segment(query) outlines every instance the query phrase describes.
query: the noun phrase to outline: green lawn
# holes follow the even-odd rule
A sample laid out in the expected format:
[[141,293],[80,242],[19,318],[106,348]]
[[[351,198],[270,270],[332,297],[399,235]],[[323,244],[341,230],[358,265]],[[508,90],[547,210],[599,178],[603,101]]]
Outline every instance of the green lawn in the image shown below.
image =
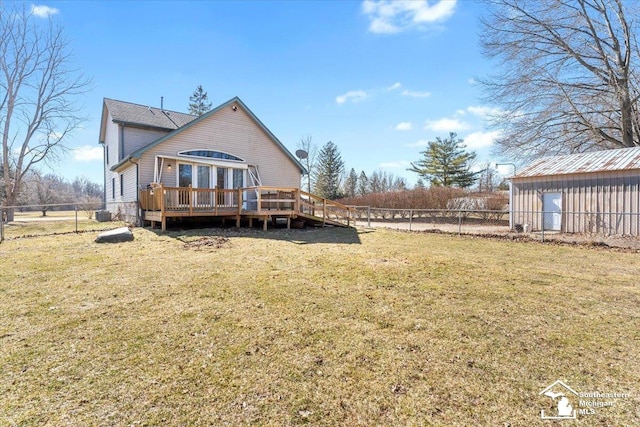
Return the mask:
[[201,425],[205,426],[282,425],[345,426],[452,425],[529,426],[558,424],[540,420],[540,409],[551,410],[551,399],[538,393],[555,380],[563,380],[575,390],[626,393],[632,396],[565,425],[640,425],[640,289],[638,285],[638,254],[591,248],[515,242],[455,236],[358,229],[240,231],[212,229],[158,234],[147,229],[134,229],[135,242],[112,245],[95,244],[95,233],[8,240],[0,244],[0,425]]

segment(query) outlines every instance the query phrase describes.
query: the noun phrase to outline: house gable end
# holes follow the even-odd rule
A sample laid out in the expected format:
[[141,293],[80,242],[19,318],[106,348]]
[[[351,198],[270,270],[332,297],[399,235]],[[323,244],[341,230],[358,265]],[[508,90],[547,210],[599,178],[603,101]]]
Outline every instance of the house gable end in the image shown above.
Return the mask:
[[257,117],[237,96],[218,106],[210,111],[190,122],[170,133],[131,153],[130,157],[138,159],[147,151],[161,144],[197,124],[207,120],[225,108],[241,108],[250,118],[275,145],[280,150],[284,153],[295,166],[299,169],[301,173],[305,173],[305,169],[300,163]]

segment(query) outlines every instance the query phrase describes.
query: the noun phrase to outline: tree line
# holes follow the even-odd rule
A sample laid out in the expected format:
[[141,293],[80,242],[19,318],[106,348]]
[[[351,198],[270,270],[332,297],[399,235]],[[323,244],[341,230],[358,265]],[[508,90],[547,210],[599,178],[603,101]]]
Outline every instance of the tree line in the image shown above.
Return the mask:
[[[77,177],[72,181],[68,181],[64,178],[53,173],[45,173],[36,170],[28,172],[21,181],[21,185],[15,203],[19,210],[40,210],[45,217],[49,210],[56,210],[73,209],[77,204],[94,210],[102,208],[104,194],[102,185],[92,182],[85,177]],[[4,182],[4,178],[0,178],[0,196],[4,199],[7,186]],[[59,205],[54,207],[50,205]]]
[[[379,169],[368,174],[363,171],[358,172],[352,167],[348,173],[336,143],[329,141],[319,151],[310,136],[301,139],[298,148],[305,152],[304,165],[307,170],[303,185],[311,192],[328,199],[335,199],[361,197],[371,194],[404,191],[409,189],[406,179]],[[496,181],[500,178],[489,163],[480,168],[474,167],[475,153],[467,151],[463,141],[453,132],[444,138],[437,137],[434,141],[430,141],[426,149],[421,152],[422,158],[412,163],[408,170],[417,173],[419,177],[416,184],[416,188],[436,187],[467,189],[476,185],[480,192],[506,188]]]

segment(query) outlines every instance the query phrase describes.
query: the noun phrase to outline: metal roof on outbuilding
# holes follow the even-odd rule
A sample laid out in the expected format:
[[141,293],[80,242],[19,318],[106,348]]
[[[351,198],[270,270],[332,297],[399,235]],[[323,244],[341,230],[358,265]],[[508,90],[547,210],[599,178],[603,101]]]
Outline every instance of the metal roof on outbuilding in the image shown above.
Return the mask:
[[628,170],[640,170],[640,147],[616,149],[540,158],[519,171],[512,179],[530,177],[573,174]]

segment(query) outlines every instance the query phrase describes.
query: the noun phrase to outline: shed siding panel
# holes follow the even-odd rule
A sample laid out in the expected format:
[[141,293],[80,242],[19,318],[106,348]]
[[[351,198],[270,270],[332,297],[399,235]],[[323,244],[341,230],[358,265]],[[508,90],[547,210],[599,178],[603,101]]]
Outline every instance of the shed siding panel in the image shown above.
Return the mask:
[[636,171],[613,171],[588,174],[516,179],[513,180],[513,195],[514,223],[531,224],[534,230],[539,229],[540,225],[541,196],[543,192],[558,191],[563,193],[563,230],[567,232],[589,232],[611,234],[629,234],[637,236],[640,230],[640,174]]

